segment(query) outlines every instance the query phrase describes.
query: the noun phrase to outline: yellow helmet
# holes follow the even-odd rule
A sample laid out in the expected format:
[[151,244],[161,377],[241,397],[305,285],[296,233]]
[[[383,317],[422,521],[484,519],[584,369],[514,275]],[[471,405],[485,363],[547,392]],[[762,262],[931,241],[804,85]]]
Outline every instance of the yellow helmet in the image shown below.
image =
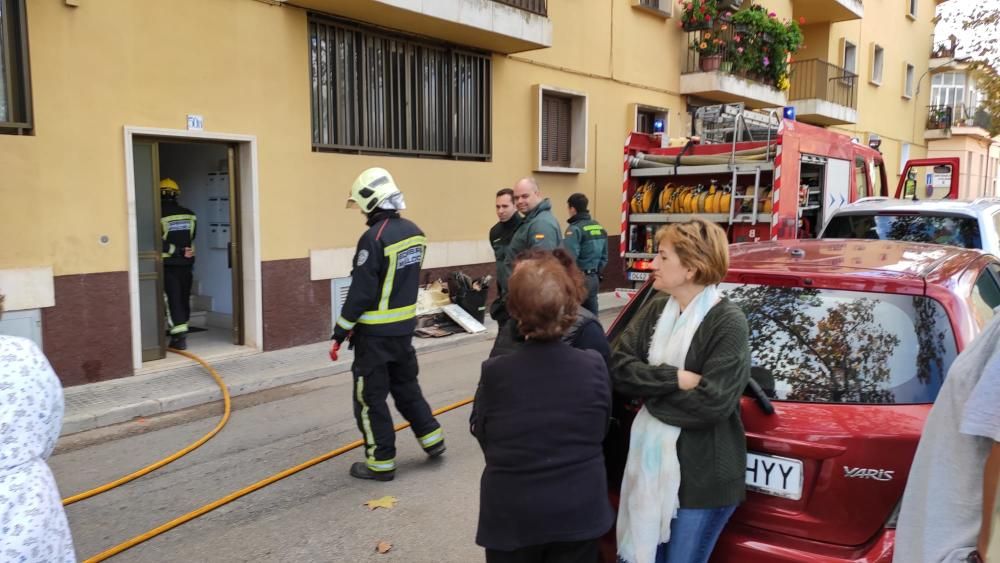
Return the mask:
[[350,195],[347,202],[348,207],[358,207],[365,213],[371,213],[384,201],[394,195],[401,193],[389,172],[383,168],[373,167],[362,172],[353,183]]
[[160,189],[161,195],[177,195],[181,192],[179,186],[176,181],[170,178],[163,178],[160,183]]

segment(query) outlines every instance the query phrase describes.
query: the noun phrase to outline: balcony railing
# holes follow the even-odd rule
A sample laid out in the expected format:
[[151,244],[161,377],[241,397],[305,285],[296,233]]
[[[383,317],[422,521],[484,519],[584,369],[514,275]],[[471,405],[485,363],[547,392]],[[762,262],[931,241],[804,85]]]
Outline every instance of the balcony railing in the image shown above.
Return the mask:
[[498,3],[508,5],[532,13],[547,17],[547,0],[492,0]]
[[790,66],[790,82],[789,101],[816,99],[825,101],[853,109],[857,109],[858,82],[858,75],[840,67],[819,59],[811,59],[800,61],[795,61]]
[[926,129],[931,130],[948,130],[954,127],[977,127],[989,130],[992,124],[992,120],[989,113],[977,107],[973,108],[961,103],[950,106],[946,105],[936,105],[928,106]]

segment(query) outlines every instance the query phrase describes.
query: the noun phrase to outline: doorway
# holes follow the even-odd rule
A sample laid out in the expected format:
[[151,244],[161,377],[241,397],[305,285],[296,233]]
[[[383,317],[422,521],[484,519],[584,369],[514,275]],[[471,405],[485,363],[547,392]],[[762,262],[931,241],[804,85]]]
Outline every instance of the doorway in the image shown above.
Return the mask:
[[160,181],[169,177],[181,188],[176,202],[195,215],[194,262],[191,268],[190,316],[187,320],[187,345],[189,351],[202,357],[218,357],[248,351],[243,345],[248,344],[245,310],[247,281],[244,275],[243,210],[244,191],[241,180],[241,143],[209,140],[131,136],[131,186],[134,190],[134,223],[133,228],[135,276],[138,282],[134,287],[133,322],[138,322],[141,347],[139,352],[141,371],[157,367],[170,367],[173,362],[166,360],[167,335],[172,324],[164,288],[165,269],[162,251],[164,237],[160,193]]

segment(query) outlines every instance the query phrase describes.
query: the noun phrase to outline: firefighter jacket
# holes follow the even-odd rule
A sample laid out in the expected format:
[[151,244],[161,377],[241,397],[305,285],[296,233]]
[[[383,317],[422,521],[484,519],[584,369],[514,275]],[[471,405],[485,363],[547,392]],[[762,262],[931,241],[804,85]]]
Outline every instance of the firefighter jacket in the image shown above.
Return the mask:
[[522,218],[519,213],[515,213],[508,221],[496,223],[490,230],[489,237],[491,245],[494,251],[497,270],[497,286],[499,295],[506,295],[507,282],[511,274],[511,270],[507,262],[507,253],[513,236],[522,221]]
[[178,204],[175,198],[162,198],[161,203],[162,256],[164,265],[171,266],[190,266],[194,264],[195,257],[186,258],[183,250],[187,247],[194,249],[194,242],[196,227],[196,216],[192,211]]
[[376,210],[369,217],[367,231],[360,237],[353,263],[351,286],[336,323],[333,338],[341,342],[351,330],[358,334],[378,336],[400,336],[411,335],[416,327],[416,305],[420,272],[426,249],[426,240],[423,232],[412,222],[399,216],[397,211]]
[[520,225],[515,232],[509,245],[506,260],[507,267],[512,268],[513,262],[520,253],[531,248],[538,247],[548,250],[553,250],[560,246],[562,239],[562,231],[558,222],[552,214],[550,200],[546,197],[539,205],[524,216]]
[[589,212],[579,212],[569,219],[569,226],[565,233],[564,246],[574,258],[579,268],[586,274],[598,274],[607,266],[608,256],[607,233],[603,227],[592,219]]

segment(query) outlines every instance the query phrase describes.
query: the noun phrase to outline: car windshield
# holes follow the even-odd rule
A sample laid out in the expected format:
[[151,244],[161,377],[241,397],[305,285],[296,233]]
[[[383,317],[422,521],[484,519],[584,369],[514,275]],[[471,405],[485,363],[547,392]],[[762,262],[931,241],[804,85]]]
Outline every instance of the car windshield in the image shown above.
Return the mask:
[[932,403],[937,395],[945,375],[956,355],[956,341],[945,310],[937,301],[924,297],[821,289],[756,285],[722,284],[723,293],[745,311],[749,322],[753,377],[772,399],[816,403],[895,404]]
[[833,217],[824,231],[823,238],[876,239],[942,244],[974,249],[982,249],[981,238],[977,220],[973,217],[906,214],[879,214],[875,215],[851,214],[840,214]]

